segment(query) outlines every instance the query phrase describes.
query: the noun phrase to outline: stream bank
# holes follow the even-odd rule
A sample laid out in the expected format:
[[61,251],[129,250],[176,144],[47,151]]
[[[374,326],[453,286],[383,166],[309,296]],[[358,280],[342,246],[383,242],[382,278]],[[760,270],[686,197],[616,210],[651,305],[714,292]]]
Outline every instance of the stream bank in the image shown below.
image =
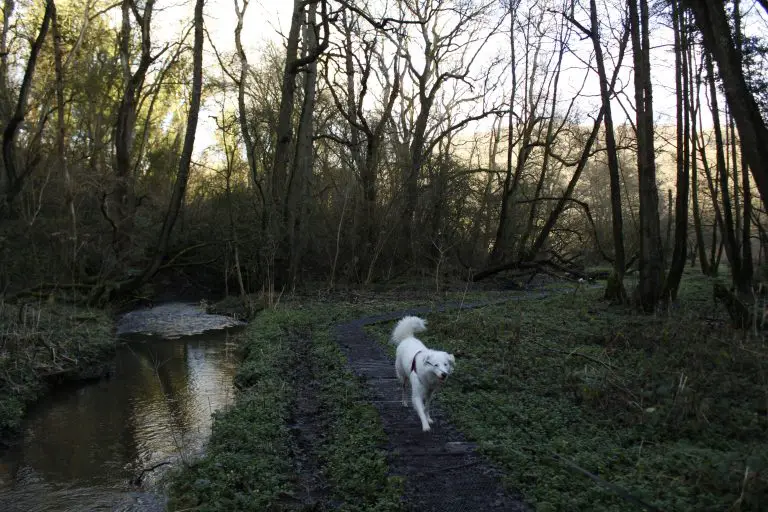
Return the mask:
[[56,386],[71,382],[97,379],[110,374],[116,345],[113,333],[114,322],[108,311],[43,302],[16,304],[0,302],[0,415],[0,446],[7,447],[13,444],[18,435],[27,409]]

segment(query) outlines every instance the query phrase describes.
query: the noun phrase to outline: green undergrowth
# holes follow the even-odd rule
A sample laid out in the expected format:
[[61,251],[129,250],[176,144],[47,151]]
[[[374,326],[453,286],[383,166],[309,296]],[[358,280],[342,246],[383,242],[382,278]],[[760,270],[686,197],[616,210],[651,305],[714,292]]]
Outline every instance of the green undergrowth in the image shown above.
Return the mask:
[[0,440],[7,440],[17,434],[27,406],[42,396],[51,386],[62,382],[99,377],[108,370],[115,348],[112,320],[108,312],[59,304],[40,303],[14,304],[0,302]]
[[[449,350],[457,355],[456,372],[438,396],[453,422],[480,446],[481,450],[504,469],[506,485],[520,492],[538,510],[631,510],[640,508],[618,495],[624,492],[665,511],[763,510],[768,500],[768,350],[763,335],[731,330],[722,306],[712,302],[712,281],[693,275],[685,275],[679,303],[651,317],[602,302],[602,289],[581,289],[543,299],[516,301],[474,310],[427,315],[430,329],[421,336],[428,346]],[[393,324],[370,328],[384,343]],[[621,489],[612,491],[585,476],[583,470]]]
[[385,452],[386,439],[377,411],[366,399],[365,384],[348,369],[346,359],[327,328],[315,332],[312,354],[316,370],[323,376],[320,383],[319,399],[328,421],[327,437],[319,452],[336,501],[342,504],[339,510],[388,512],[401,510],[402,480],[390,475]]
[[[321,426],[310,456],[316,461],[330,489],[327,500],[340,510],[398,511],[401,490],[399,481],[389,475],[384,448],[385,438],[376,410],[365,400],[363,385],[345,368],[346,360],[331,335],[329,327],[345,318],[354,318],[374,309],[370,306],[332,305],[316,305],[309,307],[291,304],[262,312],[241,334],[243,359],[235,380],[238,391],[234,406],[226,411],[216,413],[210,442],[205,457],[171,476],[169,488],[169,510],[300,510],[323,505],[302,502],[300,485],[295,476],[295,440],[291,431],[292,414],[295,386],[292,375],[302,378],[302,368],[311,368],[317,385],[314,389],[321,417],[316,423]],[[310,350],[299,357],[295,343],[311,343]]]

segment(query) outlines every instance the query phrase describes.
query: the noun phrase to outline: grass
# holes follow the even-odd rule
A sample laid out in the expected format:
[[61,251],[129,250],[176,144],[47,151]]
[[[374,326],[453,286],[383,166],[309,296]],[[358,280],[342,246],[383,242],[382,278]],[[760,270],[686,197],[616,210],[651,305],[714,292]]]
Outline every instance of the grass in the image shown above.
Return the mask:
[[[438,399],[461,430],[479,443],[481,450],[505,470],[507,486],[520,492],[538,510],[630,510],[634,507],[614,492],[588,478],[576,466],[663,510],[758,510],[768,502],[768,380],[766,372],[768,349],[762,336],[747,335],[729,328],[722,307],[711,302],[711,282],[694,275],[685,275],[680,304],[650,318],[600,301],[602,290],[584,289],[539,300],[512,302],[476,310],[429,315],[430,329],[423,337],[427,344],[457,353],[457,371]],[[373,327],[372,331],[384,342],[392,325]]]
[[384,447],[386,440],[377,411],[366,399],[364,384],[346,368],[346,359],[326,328],[314,334],[313,363],[323,376],[320,383],[319,397],[322,409],[326,411],[328,424],[326,443],[319,450],[327,477],[332,486],[335,501],[341,504],[340,510],[351,511],[393,512],[401,510],[402,481],[398,478],[390,476]]
[[286,314],[274,313],[263,316],[244,333],[244,359],[235,379],[236,386],[240,389],[235,406],[228,411],[216,413],[213,429],[206,456],[175,477],[170,488],[169,510],[197,509],[204,510],[265,510],[291,491],[290,434],[287,423],[290,412],[290,384],[279,377],[286,372],[292,362],[288,348],[288,333],[283,326],[289,319]]
[[17,434],[27,406],[42,396],[48,389],[50,385],[58,382],[99,377],[106,371],[115,349],[115,343],[112,330],[113,324],[108,312],[59,304],[40,303],[19,305],[0,302],[0,380],[0,440],[6,440]]
[[[296,442],[290,427],[296,383],[294,377],[296,368],[311,368],[317,383],[315,398],[320,404],[322,430],[310,456],[316,459],[331,489],[329,498],[341,511],[399,511],[400,482],[389,475],[383,443],[385,438],[376,410],[366,401],[360,384],[346,368],[346,361],[328,330],[345,315],[355,316],[371,310],[372,303],[362,306],[317,304],[309,308],[293,305],[282,305],[259,315],[242,334],[243,360],[235,380],[239,390],[235,404],[230,410],[216,414],[207,456],[171,476],[169,510],[277,510],[302,508],[300,485],[296,478]],[[296,343],[305,343],[311,342],[307,360],[300,358]]]

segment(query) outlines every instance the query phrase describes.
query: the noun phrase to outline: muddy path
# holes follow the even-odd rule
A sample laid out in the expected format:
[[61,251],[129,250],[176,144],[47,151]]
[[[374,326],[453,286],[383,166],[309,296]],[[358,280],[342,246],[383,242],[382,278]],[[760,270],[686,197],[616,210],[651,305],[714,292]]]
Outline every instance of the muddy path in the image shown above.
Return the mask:
[[437,403],[433,405],[433,418],[437,421],[431,432],[424,433],[413,409],[403,407],[400,401],[400,386],[394,375],[394,361],[380,344],[365,332],[365,327],[372,324],[396,320],[406,315],[432,313],[461,308],[470,309],[516,300],[527,300],[549,296],[548,292],[533,292],[523,296],[472,304],[445,304],[439,307],[425,307],[360,318],[334,326],[334,335],[348,359],[351,369],[368,383],[370,398],[380,415],[384,429],[389,441],[390,465],[393,473],[405,478],[404,501],[408,509],[421,511],[462,512],[500,511],[526,511],[530,509],[520,497],[505,491],[500,480],[501,473],[475,451],[475,447],[450,422]]
[[[327,428],[325,416],[321,410],[321,402],[316,394],[320,384],[314,366],[294,364],[291,378],[295,392],[290,428],[292,435],[292,456],[296,478],[295,482],[297,491],[294,497],[294,502],[287,504],[286,508],[290,510],[309,510],[316,511],[330,509],[330,488],[322,473],[318,456],[314,448],[320,444],[321,433]],[[310,360],[313,341],[310,334],[304,332],[302,336],[295,336],[292,342],[292,349],[298,362]]]

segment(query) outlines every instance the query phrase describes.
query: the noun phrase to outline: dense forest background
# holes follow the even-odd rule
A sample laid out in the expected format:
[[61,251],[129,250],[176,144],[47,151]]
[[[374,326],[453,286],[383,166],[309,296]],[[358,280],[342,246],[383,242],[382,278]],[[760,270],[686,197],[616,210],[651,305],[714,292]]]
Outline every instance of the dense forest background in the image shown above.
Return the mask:
[[[696,265],[706,275],[725,274],[733,286],[720,292],[733,304],[734,319],[747,311],[766,256],[766,202],[768,198],[768,78],[765,73],[768,2],[700,0],[370,0],[294,0],[290,24],[273,45],[245,46],[250,0],[198,0],[171,6],[154,0],[3,0],[0,42],[0,125],[3,129],[0,214],[0,293],[8,296],[55,296],[93,304],[144,296],[182,281],[228,294],[277,294],[304,286],[363,286],[405,278],[427,278],[437,289],[455,279],[483,280],[504,271],[520,277],[539,272],[588,278],[587,267],[611,268],[607,298],[633,302],[647,311],[676,296],[684,265]],[[208,17],[224,10],[233,12],[237,24],[223,34],[207,31]],[[169,9],[183,14],[178,38],[167,29]],[[625,274],[636,269],[638,278],[625,287]],[[201,149],[204,134],[214,143]],[[207,136],[197,126],[214,126]]]

